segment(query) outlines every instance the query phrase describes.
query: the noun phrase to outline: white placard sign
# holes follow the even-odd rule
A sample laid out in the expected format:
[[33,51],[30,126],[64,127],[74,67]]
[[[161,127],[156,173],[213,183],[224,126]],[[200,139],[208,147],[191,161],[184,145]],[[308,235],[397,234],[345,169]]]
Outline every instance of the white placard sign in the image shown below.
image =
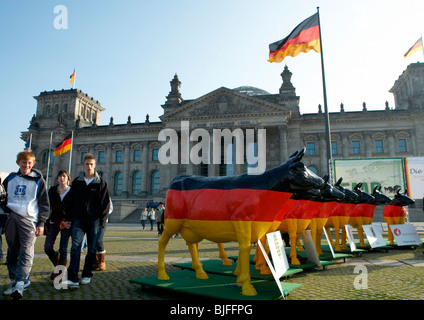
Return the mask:
[[356,249],[356,245],[354,237],[353,238],[352,227],[350,225],[346,224],[345,227],[346,232],[348,241],[349,241],[350,248],[351,252],[354,252]]
[[329,247],[333,257],[334,259],[335,257],[334,249],[333,248],[330,240],[325,227],[323,227],[323,233],[324,233]]
[[301,236],[306,253],[307,256],[309,260],[316,264],[317,266],[321,266],[320,262],[314,243],[312,239],[311,232],[310,230],[305,230],[301,235]]
[[368,241],[371,247],[374,248],[385,246],[386,246],[386,243],[379,229],[379,226],[375,224],[371,224],[369,225],[362,225],[362,227],[364,231]]
[[267,254],[261,242],[262,241],[258,241],[259,246],[270,269],[276,283],[281,293],[285,299],[286,295],[281,287],[280,278],[289,268],[289,267],[280,231],[271,233],[267,234],[268,246],[269,247],[274,264],[274,267],[269,259]]
[[395,225],[390,225],[390,228],[393,234],[395,239],[398,246],[416,245],[420,245],[422,243],[413,224],[399,224]]

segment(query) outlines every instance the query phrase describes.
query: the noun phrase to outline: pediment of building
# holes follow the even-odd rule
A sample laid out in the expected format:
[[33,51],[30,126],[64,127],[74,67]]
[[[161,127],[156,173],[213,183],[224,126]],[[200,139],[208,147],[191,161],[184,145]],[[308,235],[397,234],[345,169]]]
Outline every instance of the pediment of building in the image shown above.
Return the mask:
[[197,99],[189,101],[174,109],[166,113],[160,117],[163,122],[179,120],[198,120],[212,118],[216,119],[235,118],[248,118],[264,116],[286,116],[290,115],[290,110],[286,107],[243,93],[223,87],[221,87]]

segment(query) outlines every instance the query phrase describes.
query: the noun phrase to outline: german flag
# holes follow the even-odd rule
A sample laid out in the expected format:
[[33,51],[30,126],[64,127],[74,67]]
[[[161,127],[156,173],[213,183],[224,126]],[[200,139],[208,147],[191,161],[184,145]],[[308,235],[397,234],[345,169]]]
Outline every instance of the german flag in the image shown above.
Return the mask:
[[69,134],[62,142],[57,145],[56,149],[54,149],[54,153],[53,156],[61,155],[61,154],[65,153],[71,149],[72,143],[72,134]]
[[321,50],[320,46],[319,23],[318,11],[317,13],[308,18],[302,22],[285,38],[269,45],[269,62],[282,62],[286,56],[294,57],[303,52],[307,53],[312,49],[319,53]]
[[419,51],[423,51],[423,46],[422,37],[420,37],[412,47],[404,54],[404,58],[406,58],[415,53]]
[[75,67],[74,70],[70,77],[70,84],[72,85],[74,81],[75,77]]

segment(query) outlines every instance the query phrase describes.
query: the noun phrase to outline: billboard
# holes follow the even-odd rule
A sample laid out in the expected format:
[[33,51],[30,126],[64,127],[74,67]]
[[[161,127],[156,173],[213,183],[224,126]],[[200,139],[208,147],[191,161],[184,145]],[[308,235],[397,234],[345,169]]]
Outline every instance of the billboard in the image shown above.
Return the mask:
[[362,182],[362,190],[371,194],[375,186],[381,186],[381,192],[392,198],[397,190],[404,192],[407,186],[407,183],[405,175],[405,164],[404,158],[366,158],[362,159],[333,159],[334,177],[335,183],[339,178],[343,177],[342,185],[349,189],[353,189],[357,183]]
[[424,157],[409,157],[405,158],[405,162],[407,175],[407,185],[410,197],[414,199],[419,199],[424,197]]

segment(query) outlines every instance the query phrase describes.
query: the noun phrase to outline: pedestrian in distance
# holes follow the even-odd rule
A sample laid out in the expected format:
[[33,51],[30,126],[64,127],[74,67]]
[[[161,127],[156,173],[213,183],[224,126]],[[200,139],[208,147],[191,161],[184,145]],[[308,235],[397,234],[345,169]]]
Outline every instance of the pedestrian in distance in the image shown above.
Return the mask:
[[110,197],[107,185],[103,178],[95,171],[96,165],[95,157],[91,154],[86,154],[83,163],[84,173],[73,180],[71,191],[71,201],[70,216],[72,223],[72,230],[71,234],[72,242],[70,258],[70,263],[67,272],[67,280],[61,288],[79,288],[79,275],[81,248],[85,234],[87,238],[87,251],[81,276],[82,276],[81,283],[83,285],[89,284],[93,275],[93,266],[95,262],[96,254],[96,246],[99,229],[105,228],[110,207]]
[[[71,178],[69,172],[66,170],[60,170],[56,176],[57,184],[50,188],[48,192],[51,210],[49,219],[45,229],[46,236],[44,246],[44,250],[55,268],[58,265],[67,266],[68,245],[71,233],[71,224],[69,216],[70,206],[70,192],[71,188],[70,184]],[[59,251],[55,251],[54,246],[56,239],[60,233]],[[53,271],[50,277],[51,281],[60,273]]]
[[43,235],[44,226],[50,214],[50,205],[47,191],[45,181],[41,172],[33,167],[36,162],[34,154],[28,150],[18,153],[16,162],[19,167],[18,172],[9,174],[3,183],[3,185],[7,193],[7,198],[5,210],[8,214],[8,218],[5,227],[5,236],[8,247],[7,260],[7,265],[9,277],[11,282],[9,286],[3,293],[3,295],[9,295],[14,299],[22,299],[24,290],[30,285],[29,275],[33,264],[34,252],[34,248],[36,237]]
[[152,232],[154,223],[156,221],[155,216],[156,216],[155,214],[155,210],[152,206],[150,212],[149,210],[148,216],[150,221],[151,229],[150,229]]
[[145,207],[140,216],[140,222],[142,226],[142,230],[144,230],[146,225],[146,221],[148,217],[148,212],[146,207]]

